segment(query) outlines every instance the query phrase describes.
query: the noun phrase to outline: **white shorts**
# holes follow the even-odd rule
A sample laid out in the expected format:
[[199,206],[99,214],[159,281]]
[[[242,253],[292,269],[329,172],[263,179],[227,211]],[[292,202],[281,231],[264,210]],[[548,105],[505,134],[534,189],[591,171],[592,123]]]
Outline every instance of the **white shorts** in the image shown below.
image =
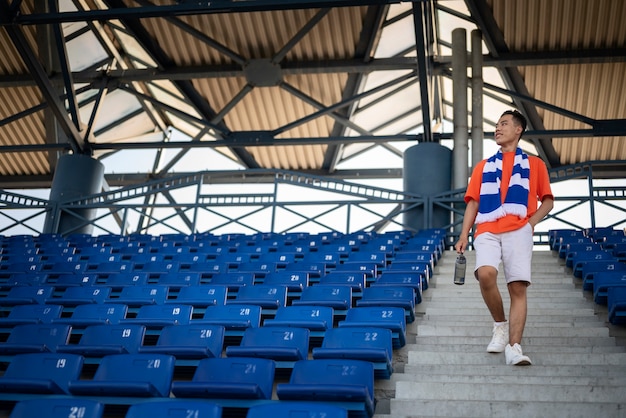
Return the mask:
[[515,281],[525,281],[531,284],[531,271],[533,244],[533,231],[531,225],[528,223],[520,229],[499,234],[495,234],[486,232],[481,234],[475,239],[473,244],[475,248],[476,256],[476,264],[475,273],[478,268],[484,266],[493,266],[498,272],[500,263],[503,264],[505,278],[507,283]]

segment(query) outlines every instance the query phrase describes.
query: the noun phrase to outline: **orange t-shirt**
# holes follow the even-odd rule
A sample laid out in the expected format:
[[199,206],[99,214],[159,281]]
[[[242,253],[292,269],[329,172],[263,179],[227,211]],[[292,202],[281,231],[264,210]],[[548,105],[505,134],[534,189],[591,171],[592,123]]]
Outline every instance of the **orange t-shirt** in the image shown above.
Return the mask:
[[[548,171],[544,162],[539,158],[535,156],[529,156],[530,173],[529,178],[529,192],[527,210],[527,215],[525,219],[521,219],[516,215],[507,215],[494,221],[477,224],[474,235],[475,237],[484,232],[501,233],[516,230],[524,226],[528,220],[536,211],[538,207],[538,202],[547,197],[553,198]],[[466,203],[472,200],[479,201],[482,181],[482,174],[484,166],[487,160],[485,159],[478,163],[474,169],[464,198]],[[513,168],[515,152],[503,152],[502,174],[501,185],[500,189],[501,193],[501,200],[503,203],[506,195]]]

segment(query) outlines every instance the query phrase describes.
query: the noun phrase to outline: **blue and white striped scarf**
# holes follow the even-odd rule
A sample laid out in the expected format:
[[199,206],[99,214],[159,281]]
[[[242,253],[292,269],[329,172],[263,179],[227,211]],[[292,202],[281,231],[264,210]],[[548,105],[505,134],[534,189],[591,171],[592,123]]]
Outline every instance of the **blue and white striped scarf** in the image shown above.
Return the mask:
[[502,154],[501,150],[487,160],[483,169],[482,182],[480,192],[480,196],[478,213],[476,217],[476,223],[481,223],[494,221],[508,214],[516,215],[521,218],[525,218],[527,214],[530,166],[528,156],[518,147],[515,154],[513,170],[504,202],[502,203],[500,190],[500,186],[502,175]]

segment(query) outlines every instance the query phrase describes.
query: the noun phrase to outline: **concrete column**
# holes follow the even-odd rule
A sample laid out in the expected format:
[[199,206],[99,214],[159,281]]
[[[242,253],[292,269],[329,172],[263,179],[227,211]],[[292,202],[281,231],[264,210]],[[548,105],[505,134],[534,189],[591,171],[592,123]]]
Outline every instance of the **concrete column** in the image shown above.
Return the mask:
[[453,122],[454,126],[453,139],[453,182],[452,186],[455,189],[467,187],[468,173],[468,106],[467,89],[468,85],[467,68],[467,51],[466,30],[462,28],[453,29],[452,36],[452,70],[453,92]]
[[[65,154],[59,160],[54,175],[49,199],[51,203],[60,204],[101,192],[104,175],[104,167],[101,162],[88,156],[76,154]],[[45,221],[44,231],[49,233],[72,234],[91,234],[93,230],[93,225],[87,222],[96,219],[97,209],[86,208],[73,210],[72,213],[67,212],[49,213]]]
[[[404,191],[414,193],[427,198],[450,190],[451,182],[451,153],[450,149],[438,143],[432,142],[424,142],[408,148],[404,153],[403,181],[404,185]],[[408,227],[417,230],[428,228],[440,228],[449,225],[451,220],[449,210],[439,207],[432,207],[432,214],[429,207],[417,207],[404,213],[403,223]]]
[[471,33],[471,55],[472,77],[471,83],[472,89],[472,127],[471,131],[472,149],[472,158],[471,163],[473,168],[483,157],[483,141],[484,137],[483,126],[483,85],[484,87],[483,74],[482,37],[480,30],[473,30]]

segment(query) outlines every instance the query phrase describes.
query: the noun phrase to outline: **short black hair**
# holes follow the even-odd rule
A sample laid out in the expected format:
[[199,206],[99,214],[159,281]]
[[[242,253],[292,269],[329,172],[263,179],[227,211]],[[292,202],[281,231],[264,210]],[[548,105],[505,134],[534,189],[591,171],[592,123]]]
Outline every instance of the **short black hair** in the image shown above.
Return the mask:
[[523,114],[516,110],[508,110],[506,111],[500,116],[511,115],[516,124],[521,125],[522,129],[522,133],[520,135],[520,139],[521,137],[525,131],[527,126],[527,121]]

